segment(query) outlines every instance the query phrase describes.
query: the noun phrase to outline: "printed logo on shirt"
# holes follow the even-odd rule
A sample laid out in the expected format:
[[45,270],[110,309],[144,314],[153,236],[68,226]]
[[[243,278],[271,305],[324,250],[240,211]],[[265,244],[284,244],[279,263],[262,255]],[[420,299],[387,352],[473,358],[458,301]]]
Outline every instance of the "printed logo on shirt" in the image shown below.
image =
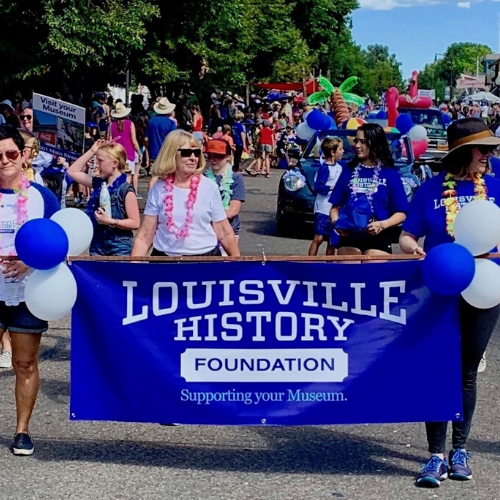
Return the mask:
[[[467,204],[468,203],[475,200],[476,196],[474,195],[470,195],[468,196],[461,196],[457,197],[458,203],[460,207],[460,208]],[[434,208],[435,210],[446,206],[445,202],[447,198],[442,198],[440,199],[434,199]],[[495,198],[493,197],[488,197],[488,201],[495,203]]]
[[376,182],[371,178],[360,178],[356,179],[352,179],[350,184],[351,188],[354,188],[357,193],[364,193],[368,194],[377,192],[379,185],[387,185],[387,179],[383,178],[379,178]]
[[3,234],[7,233],[11,233],[11,234],[15,232],[17,228],[17,223],[13,220],[11,221],[0,221],[0,233]]

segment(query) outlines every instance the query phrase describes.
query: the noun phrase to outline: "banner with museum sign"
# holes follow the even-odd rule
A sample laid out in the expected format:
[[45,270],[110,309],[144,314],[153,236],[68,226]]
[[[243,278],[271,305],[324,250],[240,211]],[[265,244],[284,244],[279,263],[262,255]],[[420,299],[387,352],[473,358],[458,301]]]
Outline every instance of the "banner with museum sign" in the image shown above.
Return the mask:
[[[210,262],[150,263],[75,261],[70,264],[78,284],[78,299],[72,315],[70,419],[195,424],[241,425],[293,425],[379,423],[461,420],[461,388],[458,298],[433,295],[422,282],[421,261],[355,264],[324,262]],[[433,390],[435,369],[446,376],[446,391]]]

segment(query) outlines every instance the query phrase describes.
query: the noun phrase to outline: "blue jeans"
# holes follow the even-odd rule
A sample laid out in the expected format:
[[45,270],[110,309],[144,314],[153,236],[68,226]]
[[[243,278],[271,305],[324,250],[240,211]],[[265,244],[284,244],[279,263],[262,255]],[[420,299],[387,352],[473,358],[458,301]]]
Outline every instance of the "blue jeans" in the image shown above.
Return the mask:
[[133,235],[131,231],[121,231],[119,232],[115,229],[107,227],[97,227],[89,250],[90,256],[97,256],[130,255],[131,253],[133,241]]

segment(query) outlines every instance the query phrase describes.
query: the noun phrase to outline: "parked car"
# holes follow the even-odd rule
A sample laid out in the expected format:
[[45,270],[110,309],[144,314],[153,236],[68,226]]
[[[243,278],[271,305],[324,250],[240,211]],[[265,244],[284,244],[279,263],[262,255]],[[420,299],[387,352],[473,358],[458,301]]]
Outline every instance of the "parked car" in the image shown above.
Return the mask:
[[[341,138],[344,144],[344,156],[340,163],[345,164],[351,160],[354,154],[353,140],[356,134],[356,130],[337,129],[318,133],[310,140],[302,154],[296,153],[299,162],[282,175],[279,185],[276,216],[277,232],[278,236],[286,236],[306,231],[312,232],[314,220],[314,205],[316,194],[314,190],[315,177],[320,165],[320,144],[322,139],[327,136],[333,136]],[[388,133],[386,135],[397,167],[402,180],[409,200],[424,180],[433,176],[432,172],[425,163],[416,166],[410,141],[406,136],[401,138],[400,134]],[[407,156],[402,156],[405,148]],[[293,156],[293,152],[288,153]]]

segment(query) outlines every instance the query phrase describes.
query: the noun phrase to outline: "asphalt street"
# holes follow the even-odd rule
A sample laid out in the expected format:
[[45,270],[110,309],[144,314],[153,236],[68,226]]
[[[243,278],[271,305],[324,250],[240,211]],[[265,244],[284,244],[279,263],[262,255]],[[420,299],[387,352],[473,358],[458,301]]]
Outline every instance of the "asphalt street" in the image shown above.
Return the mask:
[[[414,486],[414,476],[427,456],[423,424],[352,426],[290,427],[251,427],[165,426],[100,422],[68,422],[70,338],[68,318],[54,323],[43,338],[40,363],[41,387],[32,422],[31,432],[35,445],[35,454],[31,457],[14,457],[8,450],[14,430],[15,416],[13,371],[0,370],[0,500],[61,499],[274,500],[301,500],[362,499],[366,500],[449,499],[500,500],[500,400],[498,396],[500,357],[499,329],[495,332],[487,353],[487,371],[479,376],[479,397],[475,420],[469,444],[474,479],[466,483],[445,481],[438,490],[421,490]],[[309,243],[308,239],[284,239],[275,237],[274,217],[279,171],[273,171],[271,179],[246,177],[247,200],[243,207],[241,244],[242,254],[306,254]],[[428,378],[422,380],[422,394],[415,393],[415,397],[425,399],[425,391],[446,391],[447,375],[437,366],[428,366]],[[134,371],[134,352],[124,362]],[[96,297],[96,307],[101,307],[101,297]]]

